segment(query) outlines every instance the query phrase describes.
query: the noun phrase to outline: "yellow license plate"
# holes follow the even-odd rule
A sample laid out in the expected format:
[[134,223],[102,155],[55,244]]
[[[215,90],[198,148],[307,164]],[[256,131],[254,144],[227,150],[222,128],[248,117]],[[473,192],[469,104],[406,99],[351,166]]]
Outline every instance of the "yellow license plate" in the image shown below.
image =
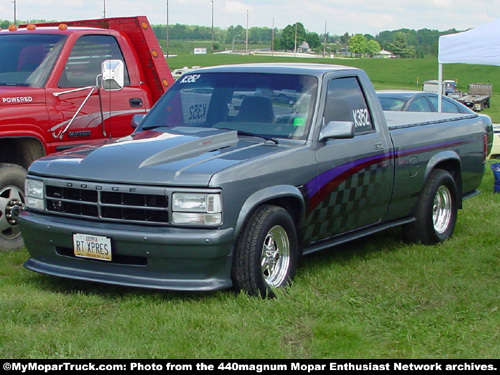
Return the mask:
[[73,235],[74,256],[78,257],[96,259],[111,261],[112,259],[111,239],[107,237],[84,234],[77,233]]

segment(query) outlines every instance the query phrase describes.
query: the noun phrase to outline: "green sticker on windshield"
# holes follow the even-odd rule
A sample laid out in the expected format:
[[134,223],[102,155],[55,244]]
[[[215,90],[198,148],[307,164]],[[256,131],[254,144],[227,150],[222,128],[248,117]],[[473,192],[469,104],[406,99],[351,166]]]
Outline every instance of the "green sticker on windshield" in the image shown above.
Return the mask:
[[300,126],[305,126],[305,118],[297,117],[293,119],[295,120],[294,121],[293,126],[302,127]]

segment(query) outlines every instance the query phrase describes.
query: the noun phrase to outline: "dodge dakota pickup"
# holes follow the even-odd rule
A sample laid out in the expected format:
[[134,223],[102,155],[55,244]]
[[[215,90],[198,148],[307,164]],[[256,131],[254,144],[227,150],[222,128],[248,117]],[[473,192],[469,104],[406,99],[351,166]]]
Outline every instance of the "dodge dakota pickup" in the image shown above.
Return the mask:
[[206,68],[190,72],[180,77],[140,122],[134,133],[111,144],[73,149],[37,160],[29,168],[26,186],[26,210],[21,215],[20,225],[30,256],[24,266],[30,270],[54,276],[129,286],[177,290],[210,290],[230,288],[261,297],[273,295],[273,290],[287,286],[293,278],[299,257],[395,226],[402,226],[404,238],[432,245],[452,236],[462,200],[475,195],[482,179],[490,134],[477,114],[459,114],[383,112],[372,85],[364,71],[350,67],[314,64],[250,64]]
[[[23,244],[18,225],[19,213],[24,207],[24,180],[27,168],[35,159],[59,151],[98,140],[103,141],[132,134],[131,119],[134,114],[146,113],[174,81],[152,29],[145,16],[62,22],[13,26],[0,32],[0,250],[11,250],[21,248]],[[102,62],[108,59],[121,59],[124,63],[125,86],[121,91],[103,92],[96,84]]]

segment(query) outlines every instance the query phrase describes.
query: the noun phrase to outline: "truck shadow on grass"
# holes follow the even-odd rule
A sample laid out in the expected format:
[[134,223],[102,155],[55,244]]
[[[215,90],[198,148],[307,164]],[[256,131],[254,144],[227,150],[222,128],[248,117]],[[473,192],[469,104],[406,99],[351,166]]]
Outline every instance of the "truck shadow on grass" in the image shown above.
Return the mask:
[[98,296],[106,299],[131,298],[134,296],[140,296],[144,298],[159,300],[167,298],[171,300],[201,299],[218,292],[204,292],[180,291],[162,290],[114,285],[88,281],[75,280],[40,274],[31,274],[29,278],[26,282],[44,291],[67,295],[77,294],[93,296]]
[[[337,267],[354,267],[360,263],[365,263],[374,258],[378,258],[380,253],[397,253],[406,245],[402,240],[400,229],[394,228],[381,233],[374,234],[348,243],[332,247],[326,250],[311,254],[300,258],[298,263],[295,284],[303,282],[303,276],[310,274],[327,274]],[[126,298],[137,296],[153,300],[199,300],[209,298],[232,298],[238,293],[231,289],[215,291],[184,291],[162,290],[114,285],[88,281],[68,279],[29,272],[24,280],[29,284],[42,290],[66,295],[77,294],[100,296],[107,299]]]

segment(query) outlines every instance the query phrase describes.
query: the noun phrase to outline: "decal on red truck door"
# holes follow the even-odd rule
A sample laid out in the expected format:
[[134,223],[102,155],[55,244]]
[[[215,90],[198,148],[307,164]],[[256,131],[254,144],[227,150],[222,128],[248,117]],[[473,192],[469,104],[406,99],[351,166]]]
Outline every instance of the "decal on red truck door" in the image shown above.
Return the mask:
[[[93,87],[100,83],[96,79],[100,74],[102,61],[110,59],[125,60],[118,43],[114,36],[108,35],[84,35],[76,41],[67,60],[54,92],[57,96],[52,95],[53,99],[53,110],[49,111],[51,118],[50,134],[57,140],[82,142],[82,139],[95,139],[112,136],[114,138],[128,135],[132,129],[127,126],[133,114],[144,112],[142,88],[132,86],[125,63],[125,86],[121,91],[105,92],[94,91],[83,106],[75,119],[73,117]],[[80,87],[81,91],[72,91]],[[66,128],[71,121],[71,125],[67,130]],[[67,135],[63,133],[66,129]]]

